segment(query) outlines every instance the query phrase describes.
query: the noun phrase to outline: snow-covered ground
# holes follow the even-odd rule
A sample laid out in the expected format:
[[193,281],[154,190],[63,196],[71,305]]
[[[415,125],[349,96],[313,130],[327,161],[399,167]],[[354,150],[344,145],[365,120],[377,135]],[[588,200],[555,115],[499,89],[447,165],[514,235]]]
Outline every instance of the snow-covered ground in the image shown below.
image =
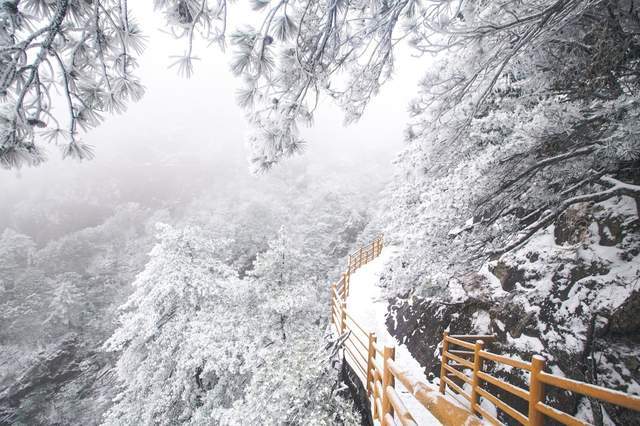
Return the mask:
[[[347,310],[360,325],[367,330],[375,332],[380,345],[396,346],[396,361],[404,369],[408,376],[425,381],[424,368],[413,358],[405,346],[400,344],[388,332],[385,323],[385,316],[387,312],[387,302],[382,294],[382,290],[378,285],[380,276],[386,264],[398,254],[397,248],[391,246],[384,248],[378,257],[352,274],[350,284],[350,293],[347,299]],[[440,425],[441,423],[430,414],[400,383],[396,381],[396,389],[404,403],[419,425]]]

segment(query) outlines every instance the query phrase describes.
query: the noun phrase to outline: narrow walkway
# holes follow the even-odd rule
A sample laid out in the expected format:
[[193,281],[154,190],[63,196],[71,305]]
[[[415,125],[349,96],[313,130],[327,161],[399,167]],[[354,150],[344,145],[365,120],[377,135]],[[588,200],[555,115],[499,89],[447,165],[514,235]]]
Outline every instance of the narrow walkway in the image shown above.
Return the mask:
[[[387,302],[383,295],[383,291],[377,284],[386,264],[398,254],[397,248],[389,246],[383,248],[379,256],[360,268],[351,275],[347,304],[350,314],[366,329],[375,332],[379,342],[389,345],[396,346],[396,359],[408,376],[427,382],[424,372],[424,368],[414,359],[405,346],[396,341],[394,337],[390,335],[386,327],[385,322],[388,306]],[[396,388],[403,402],[412,414],[419,425],[437,425],[441,424],[418,400],[405,390],[401,383],[397,383]]]

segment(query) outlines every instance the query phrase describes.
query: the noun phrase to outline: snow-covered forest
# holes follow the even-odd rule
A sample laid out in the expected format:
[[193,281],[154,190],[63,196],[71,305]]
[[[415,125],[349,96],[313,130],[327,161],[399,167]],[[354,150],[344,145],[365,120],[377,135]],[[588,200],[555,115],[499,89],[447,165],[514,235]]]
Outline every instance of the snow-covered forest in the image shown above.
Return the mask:
[[[349,252],[384,232],[386,248],[369,285],[358,280],[358,294],[370,295],[381,317],[373,321],[426,381],[437,385],[442,332],[497,336],[491,350],[525,360],[541,354],[554,374],[640,396],[640,2],[633,0],[400,0],[396,1],[244,0],[158,0],[134,3],[123,0],[0,0],[0,424],[224,424],[369,424],[370,415],[348,387],[339,337],[330,329],[330,286],[343,270]],[[546,396],[548,403],[597,426],[640,424],[640,413],[555,390]],[[491,374],[526,388],[526,377],[496,365]],[[514,421],[492,407],[502,422]]]

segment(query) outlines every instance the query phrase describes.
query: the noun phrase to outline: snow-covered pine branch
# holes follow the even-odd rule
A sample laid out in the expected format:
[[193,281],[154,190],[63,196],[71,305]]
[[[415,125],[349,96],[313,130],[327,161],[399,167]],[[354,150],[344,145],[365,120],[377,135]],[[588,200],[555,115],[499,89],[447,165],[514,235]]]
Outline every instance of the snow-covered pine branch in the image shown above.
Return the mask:
[[[505,253],[515,249],[521,246],[529,240],[533,234],[551,224],[556,218],[570,207],[576,204],[590,202],[596,203],[604,201],[613,197],[625,195],[636,199],[640,199],[640,185],[634,185],[622,182],[610,176],[604,176],[600,178],[600,182],[610,187],[601,191],[575,196],[562,201],[559,205],[550,211],[546,212],[535,222],[527,227],[511,242],[505,246],[491,250],[488,254],[497,255]],[[638,213],[640,218],[640,210]]]
[[[145,89],[132,73],[136,66],[135,56],[143,50],[144,39],[137,24],[128,14],[125,0],[102,0],[89,3],[70,0],[45,1],[41,0],[25,0],[20,2],[4,1],[0,10],[0,92],[4,98],[0,115],[0,166],[7,168],[19,167],[25,164],[38,164],[44,160],[42,145],[45,140],[61,145],[64,157],[92,158],[92,148],[80,140],[79,132],[98,125],[102,119],[102,114],[123,111],[127,101],[140,99]],[[60,108],[64,114],[54,108],[55,90],[62,88],[64,101]]]

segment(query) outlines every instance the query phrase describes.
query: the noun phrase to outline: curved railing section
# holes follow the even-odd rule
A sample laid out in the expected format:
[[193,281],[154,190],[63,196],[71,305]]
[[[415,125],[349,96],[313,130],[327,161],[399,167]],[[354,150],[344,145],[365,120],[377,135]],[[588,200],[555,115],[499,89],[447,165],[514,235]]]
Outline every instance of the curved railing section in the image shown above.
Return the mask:
[[[347,268],[338,281],[331,285],[331,319],[336,331],[340,335],[345,359],[358,377],[369,398],[372,418],[383,426],[400,424],[404,426],[417,425],[415,417],[405,405],[399,395],[398,383],[445,426],[475,426],[488,422],[495,425],[502,425],[500,421],[480,405],[479,398],[483,398],[521,425],[543,426],[546,417],[564,425],[588,425],[584,422],[569,414],[545,404],[545,386],[551,386],[640,412],[640,397],[544,372],[545,361],[541,356],[535,356],[528,362],[492,353],[485,350],[484,345],[496,339],[494,335],[449,335],[445,331],[442,343],[441,372],[439,389],[434,389],[431,385],[407,375],[395,359],[395,347],[380,345],[375,334],[361,326],[350,314],[347,307],[351,274],[378,256],[383,248],[383,237],[379,236],[372,242],[349,255]],[[482,369],[487,361],[526,371],[529,376],[529,388],[524,389],[493,376]],[[512,407],[488,390],[487,384],[527,401],[528,410],[524,413]],[[447,391],[460,396],[468,403],[468,408],[444,396]]]
[[379,236],[370,244],[349,255],[348,267],[339,280],[331,286],[331,318],[337,332],[342,336],[344,356],[366,390],[370,400],[373,419],[383,425],[417,425],[414,416],[407,408],[400,397],[397,388],[399,383],[443,424],[447,426],[474,426],[482,424],[481,420],[472,413],[450,400],[426,383],[416,380],[405,373],[395,360],[395,347],[378,344],[376,335],[359,324],[350,314],[347,308],[347,300],[351,275],[361,267],[377,257],[383,248],[383,237]]

